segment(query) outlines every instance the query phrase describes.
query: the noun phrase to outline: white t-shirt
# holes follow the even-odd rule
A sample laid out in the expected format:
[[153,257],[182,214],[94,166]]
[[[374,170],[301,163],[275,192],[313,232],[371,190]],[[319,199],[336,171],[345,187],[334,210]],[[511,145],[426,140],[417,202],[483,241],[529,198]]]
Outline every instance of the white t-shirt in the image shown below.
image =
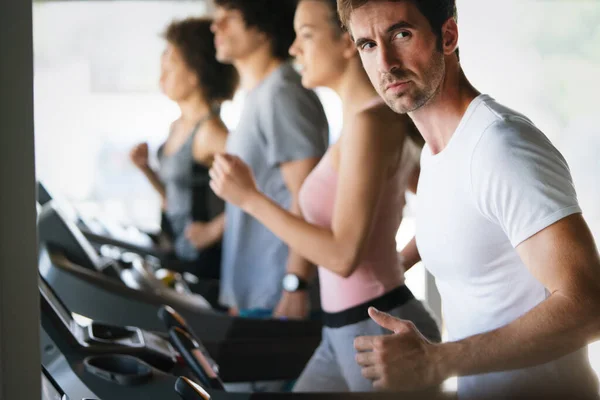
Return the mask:
[[[451,342],[495,329],[514,321],[548,297],[546,289],[526,268],[515,249],[523,241],[566,216],[581,212],[566,161],[545,136],[525,117],[499,104],[487,95],[480,95],[470,105],[446,148],[435,156],[427,147],[422,151],[420,180],[418,188],[417,244],[425,266],[434,276],[441,295],[445,320]],[[559,360],[536,368],[459,378],[459,399],[481,399],[492,395],[500,399],[531,392],[537,396],[547,389],[554,395],[559,389],[581,390],[583,394],[598,393],[597,382],[587,359],[587,348]]]

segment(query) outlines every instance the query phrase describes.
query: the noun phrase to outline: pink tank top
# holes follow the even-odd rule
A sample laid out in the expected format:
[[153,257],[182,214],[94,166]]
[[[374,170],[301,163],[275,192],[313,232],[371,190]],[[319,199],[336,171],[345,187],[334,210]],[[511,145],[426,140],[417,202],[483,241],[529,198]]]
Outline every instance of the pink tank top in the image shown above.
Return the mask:
[[[368,238],[363,258],[351,276],[344,278],[320,266],[319,273],[322,308],[325,312],[333,313],[345,310],[379,297],[404,283],[404,271],[397,254],[395,237],[401,222],[409,176],[416,164],[417,159],[412,152],[412,142],[406,139],[400,165],[395,175],[390,178],[384,189],[376,210],[371,233]],[[299,194],[299,199],[304,217],[310,223],[331,229],[338,181],[338,174],[332,163],[330,151],[327,151],[321,161],[306,179]]]

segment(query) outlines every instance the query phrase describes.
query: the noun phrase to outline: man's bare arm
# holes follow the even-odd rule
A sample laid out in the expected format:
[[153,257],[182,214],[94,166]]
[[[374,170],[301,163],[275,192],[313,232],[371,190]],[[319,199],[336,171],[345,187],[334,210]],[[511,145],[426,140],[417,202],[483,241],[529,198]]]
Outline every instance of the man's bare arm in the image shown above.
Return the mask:
[[563,219],[533,236],[517,247],[518,253],[531,272],[552,294],[535,308],[505,327],[441,346],[440,358],[448,375],[471,375],[480,373],[524,368],[545,363],[566,355],[600,338],[600,260],[592,234],[580,213]]

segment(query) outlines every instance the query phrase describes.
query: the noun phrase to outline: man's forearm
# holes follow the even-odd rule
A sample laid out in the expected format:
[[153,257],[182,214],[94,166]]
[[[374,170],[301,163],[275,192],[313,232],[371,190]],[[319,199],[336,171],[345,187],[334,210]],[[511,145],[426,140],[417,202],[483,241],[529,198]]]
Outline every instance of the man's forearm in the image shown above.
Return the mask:
[[597,307],[598,295],[593,296],[595,300],[590,299],[583,301],[555,293],[535,308],[510,324],[496,330],[466,338],[460,341],[441,344],[434,355],[444,377],[473,375],[482,373],[495,372],[525,368],[550,362],[577,350],[600,337]]

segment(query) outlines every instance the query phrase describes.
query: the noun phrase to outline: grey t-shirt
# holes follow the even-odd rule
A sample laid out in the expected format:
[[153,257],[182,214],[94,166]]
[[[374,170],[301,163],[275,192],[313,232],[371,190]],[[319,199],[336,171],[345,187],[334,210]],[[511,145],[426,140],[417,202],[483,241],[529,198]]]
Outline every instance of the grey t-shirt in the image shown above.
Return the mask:
[[[227,144],[227,151],[242,158],[252,169],[259,189],[284,208],[290,208],[291,196],[284,182],[279,166],[285,162],[323,156],[328,146],[328,123],[322,106],[315,93],[302,87],[300,77],[290,64],[285,63],[247,94],[244,107],[236,130],[230,134]],[[262,224],[237,207],[227,203],[221,274],[221,287],[220,302],[224,305],[241,309],[272,309],[277,305],[282,291],[281,282],[285,274],[289,248]]]

